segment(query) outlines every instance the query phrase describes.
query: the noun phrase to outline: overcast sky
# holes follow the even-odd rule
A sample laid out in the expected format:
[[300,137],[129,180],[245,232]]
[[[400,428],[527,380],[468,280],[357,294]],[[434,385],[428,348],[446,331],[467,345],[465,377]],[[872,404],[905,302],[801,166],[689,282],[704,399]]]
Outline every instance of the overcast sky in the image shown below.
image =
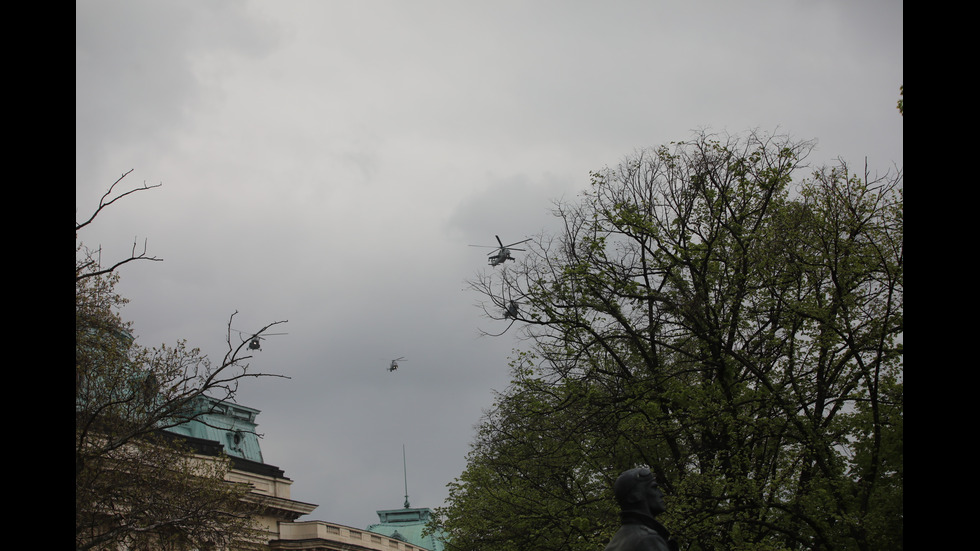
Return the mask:
[[[375,510],[401,507],[404,500],[402,445],[407,451],[408,492],[412,506],[439,507],[447,496],[446,485],[461,474],[480,414],[508,384],[511,350],[522,345],[515,327],[500,338],[480,337],[480,330],[499,332],[504,326],[483,316],[465,282],[486,269],[486,250],[467,246],[519,241],[553,225],[552,199],[572,199],[588,185],[590,171],[613,165],[637,149],[689,138],[696,129],[735,133],[756,129],[818,141],[811,162],[819,165],[839,157],[880,172],[903,166],[903,121],[895,107],[903,80],[903,6],[896,0],[539,1],[359,0],[179,1],[77,0],[76,5],[76,220],[91,213],[109,184],[131,168],[123,187],[163,184],[112,207],[79,237],[88,246],[103,246],[105,260],[127,256],[135,240],[164,261],[126,266],[119,289],[132,302],[122,310],[145,347],[184,339],[220,360],[228,317],[237,310],[234,327],[247,331],[285,319],[250,362],[254,369],[290,377],[247,381],[239,403],[258,409],[264,459],[293,479],[292,498],[320,505],[306,520],[324,520],[362,528],[378,520]],[[386,371],[390,358],[407,357],[396,373]]]

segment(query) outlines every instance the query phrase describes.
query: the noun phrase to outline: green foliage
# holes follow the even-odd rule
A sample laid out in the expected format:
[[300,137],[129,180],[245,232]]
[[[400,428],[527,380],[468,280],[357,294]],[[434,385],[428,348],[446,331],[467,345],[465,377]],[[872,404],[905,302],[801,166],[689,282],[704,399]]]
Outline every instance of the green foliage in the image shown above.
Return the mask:
[[503,289],[523,302],[521,317],[534,348],[514,362],[514,381],[483,421],[465,472],[455,483],[439,519],[458,549],[598,549],[606,542],[618,523],[608,486],[622,469],[647,464],[656,472],[669,501],[663,521],[687,549],[887,549],[902,541],[902,445],[903,232],[901,174],[878,179],[852,174],[844,164],[815,172],[794,185],[794,178],[811,145],[755,135],[721,140],[702,134],[691,141],[639,153],[612,169],[593,173],[591,186],[578,204],[559,207],[567,233],[533,248],[522,263],[472,285],[496,303]]
[[[577,417],[583,401],[601,399],[601,392],[586,387],[554,388],[517,366],[514,371],[517,377],[510,393],[503,396],[480,429],[478,445],[470,455],[470,462],[462,477],[450,485],[450,508],[437,510],[438,516],[461,519],[449,524],[447,549],[555,549],[593,549],[596,538],[610,536],[609,528],[617,515],[607,493],[608,477],[590,475],[603,467],[592,463],[591,446],[606,444],[595,431],[601,420],[585,423]],[[508,511],[507,523],[500,523],[499,512]],[[616,423],[614,417],[604,423]]]

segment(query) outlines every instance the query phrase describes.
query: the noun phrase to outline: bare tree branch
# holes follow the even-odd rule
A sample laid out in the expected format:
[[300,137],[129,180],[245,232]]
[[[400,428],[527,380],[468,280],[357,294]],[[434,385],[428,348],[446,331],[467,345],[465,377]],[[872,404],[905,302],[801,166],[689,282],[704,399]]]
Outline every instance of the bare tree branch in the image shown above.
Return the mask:
[[106,208],[122,198],[140,191],[143,191],[163,186],[160,184],[149,186],[144,182],[143,186],[138,188],[133,188],[114,197],[111,197],[116,186],[128,175],[134,170],[130,170],[122,174],[108,189],[102,197],[97,208],[88,219],[80,223],[76,221],[76,232],[93,222],[102,210]]
[[[132,249],[129,257],[119,261],[106,268],[101,268],[101,246],[94,251],[84,250],[85,258],[81,259],[76,258],[76,282],[88,278],[97,277],[111,273],[127,263],[139,260],[162,261],[162,259],[147,254],[146,239],[141,250],[138,250],[138,241],[135,237]],[[112,184],[101,198],[98,206],[88,219],[80,223],[76,221],[76,239],[77,232],[92,223],[103,210],[119,200],[137,192],[148,190],[162,186],[162,184],[149,186],[144,182],[142,187],[134,188],[113,196],[115,188],[133,169],[124,173]],[[79,244],[78,249],[84,249]]]

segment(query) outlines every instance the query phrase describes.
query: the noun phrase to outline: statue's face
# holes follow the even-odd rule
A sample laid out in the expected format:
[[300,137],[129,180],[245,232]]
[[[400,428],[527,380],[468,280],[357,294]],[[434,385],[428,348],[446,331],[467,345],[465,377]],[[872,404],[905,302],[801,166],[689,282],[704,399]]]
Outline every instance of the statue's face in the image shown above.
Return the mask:
[[645,497],[649,510],[652,515],[657,515],[666,511],[666,507],[664,501],[664,495],[659,488],[655,481],[651,481],[646,490]]

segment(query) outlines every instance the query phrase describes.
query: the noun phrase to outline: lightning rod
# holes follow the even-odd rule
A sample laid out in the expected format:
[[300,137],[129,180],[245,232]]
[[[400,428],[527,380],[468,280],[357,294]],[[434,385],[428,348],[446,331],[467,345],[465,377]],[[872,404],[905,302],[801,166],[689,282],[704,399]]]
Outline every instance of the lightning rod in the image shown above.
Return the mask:
[[407,463],[405,451],[405,446],[403,443],[403,466],[405,486],[405,497],[404,508],[409,509],[410,505],[408,497],[407,480]]

